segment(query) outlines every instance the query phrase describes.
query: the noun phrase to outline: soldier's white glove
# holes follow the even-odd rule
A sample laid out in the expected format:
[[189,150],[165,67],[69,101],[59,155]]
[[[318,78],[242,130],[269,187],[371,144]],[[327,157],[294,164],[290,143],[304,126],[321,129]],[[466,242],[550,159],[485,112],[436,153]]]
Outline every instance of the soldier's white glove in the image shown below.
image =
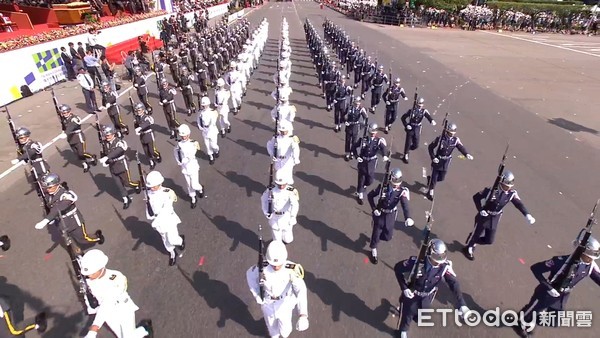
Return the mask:
[[337,100],[333,100],[333,104],[337,104],[338,101]]
[[345,126],[350,126],[350,122],[345,122]]
[[391,102],[390,101],[386,101],[385,104],[389,106],[390,104],[391,106]]
[[19,163],[21,161],[17,159],[13,159],[12,161],[11,159],[11,164],[15,165]]
[[362,163],[363,161],[364,160],[360,157],[357,157],[357,161],[358,163]]
[[59,139],[66,139],[67,137],[66,133],[62,132],[59,136],[58,135]]
[[488,212],[486,210],[482,210],[478,213],[482,216],[485,217],[489,216]]
[[273,156],[272,159],[273,162],[275,162],[279,160],[276,156]]
[[91,331],[89,331],[84,338],[96,338],[97,336],[97,332]]
[[404,296],[409,299],[415,298],[414,297],[414,293],[409,289],[405,289],[403,292]]
[[168,101],[165,99],[162,100],[163,103],[167,103]]
[[431,124],[432,126],[436,126],[437,124],[438,123],[434,120],[432,120]]
[[414,220],[411,218],[407,218],[405,222],[405,225],[409,227],[413,226],[414,224]]
[[108,157],[105,156],[100,159],[101,164],[105,167],[108,167]]
[[290,220],[290,226],[296,225],[297,223],[297,218],[295,217],[291,217]]
[[407,125],[406,128],[406,130],[412,130],[412,126],[411,125]]
[[136,135],[140,135],[141,133],[141,127],[137,127],[139,128],[135,128],[135,131]]
[[373,215],[378,216],[382,215],[381,214],[381,211],[377,209],[373,210]]
[[309,328],[309,324],[308,317],[305,315],[301,315],[298,320],[296,326],[296,330],[299,331],[304,331],[308,329]]
[[133,84],[133,87],[138,88],[139,87],[138,84]]
[[106,108],[108,108],[112,106],[112,104],[108,103],[107,103],[105,107]]
[[390,160],[388,156],[383,156],[383,161],[386,162]]
[[260,297],[256,297],[255,299],[257,303],[257,304],[262,305],[264,304],[264,300],[259,296]]
[[408,99],[408,97],[404,97],[404,100],[407,101]]
[[471,154],[467,154],[466,156],[468,160],[473,160],[474,158]]
[[268,219],[271,219],[272,218],[272,214],[267,213],[266,215],[265,213],[265,217]]
[[432,161],[434,162],[432,163],[438,164],[439,163],[439,159],[436,157],[435,158],[434,157]]
[[528,215],[527,213],[526,218],[529,223],[529,224],[533,225],[535,222],[535,218],[529,214]]
[[560,294],[556,289],[552,288],[547,291],[550,296],[555,297],[555,298],[560,297]]
[[43,220],[35,224],[35,229],[40,230],[44,228],[49,222],[49,220],[45,219],[43,219]]

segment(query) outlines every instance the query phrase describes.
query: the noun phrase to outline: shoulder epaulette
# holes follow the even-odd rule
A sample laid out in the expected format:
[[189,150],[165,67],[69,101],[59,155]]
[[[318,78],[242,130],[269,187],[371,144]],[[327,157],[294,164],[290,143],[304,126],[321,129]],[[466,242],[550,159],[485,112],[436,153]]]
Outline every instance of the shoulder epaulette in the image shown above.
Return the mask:
[[295,143],[300,143],[300,138],[299,140],[298,136],[294,135],[292,138]]
[[109,278],[111,280],[115,280],[117,276],[116,274],[112,274]]
[[304,269],[300,264],[294,263],[287,263],[285,266],[286,269],[288,269],[292,270],[297,277],[303,279],[304,277]]

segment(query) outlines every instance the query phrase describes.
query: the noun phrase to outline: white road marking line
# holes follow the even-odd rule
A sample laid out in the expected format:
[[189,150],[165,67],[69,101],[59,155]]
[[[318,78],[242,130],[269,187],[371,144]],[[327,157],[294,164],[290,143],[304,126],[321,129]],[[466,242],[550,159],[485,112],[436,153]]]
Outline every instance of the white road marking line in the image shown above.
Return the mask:
[[574,52],[582,54],[600,58],[600,55],[591,53],[562,46],[560,46],[544,42],[519,37],[515,36],[492,32],[486,31],[478,31],[487,34],[495,35],[514,39],[523,41],[530,42],[542,45],[556,48]]

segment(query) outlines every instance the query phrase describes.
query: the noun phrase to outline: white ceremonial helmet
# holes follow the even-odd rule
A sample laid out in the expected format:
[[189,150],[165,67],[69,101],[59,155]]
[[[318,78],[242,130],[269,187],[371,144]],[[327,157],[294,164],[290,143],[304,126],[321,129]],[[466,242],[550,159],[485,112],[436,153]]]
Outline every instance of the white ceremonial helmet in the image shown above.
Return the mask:
[[219,78],[217,81],[217,86],[222,87],[225,85],[225,82],[223,78]]
[[183,124],[178,127],[178,134],[181,136],[186,136],[190,135],[191,131],[188,125],[184,124]]
[[210,99],[209,97],[204,96],[203,98],[202,96],[201,102],[201,106],[209,106],[211,104]]
[[266,252],[266,259],[269,264],[273,266],[279,266],[284,265],[287,261],[288,253],[285,244],[281,241],[272,241],[269,245]]
[[164,182],[164,178],[162,174],[160,172],[156,171],[152,171],[146,175],[146,183],[148,187],[155,187],[160,185]]
[[279,125],[278,130],[281,131],[291,131],[292,127],[292,126],[291,122],[284,120],[283,120],[279,122]]
[[100,250],[96,249],[92,249],[84,254],[80,261],[81,272],[84,276],[88,276],[93,274],[97,272],[106,267],[106,265],[108,262],[108,257]]

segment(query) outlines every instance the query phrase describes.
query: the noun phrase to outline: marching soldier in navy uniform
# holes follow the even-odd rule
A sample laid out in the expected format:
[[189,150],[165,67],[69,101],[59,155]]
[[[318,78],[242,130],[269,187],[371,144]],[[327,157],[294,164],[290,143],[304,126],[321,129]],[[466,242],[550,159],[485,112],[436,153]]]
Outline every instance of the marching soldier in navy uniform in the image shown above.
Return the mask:
[[385,127],[384,132],[387,134],[391,130],[391,126],[395,121],[397,117],[398,103],[401,97],[406,101],[408,99],[403,88],[400,86],[401,78],[395,78],[394,85],[387,88],[382,97],[384,101],[386,106],[385,111]]
[[371,80],[374,75],[376,70],[374,65],[371,60],[371,56],[368,56],[362,65],[361,76],[362,80],[361,91],[361,98],[365,100],[365,94],[367,91],[371,86]]
[[426,118],[430,122],[432,126],[436,126],[436,121],[431,116],[427,109],[423,109],[424,103],[424,98],[419,98],[416,109],[411,108],[406,113],[402,115],[401,120],[406,131],[406,135],[404,148],[404,152],[402,160],[408,165],[409,151],[418,149],[421,132],[423,119]]
[[[334,130],[336,133],[340,131],[344,117],[346,114],[348,107],[348,98],[352,96],[353,90],[351,86],[346,85],[343,75],[339,80],[335,90],[333,103],[334,105]],[[348,149],[347,153],[351,152]]]
[[427,195],[426,197],[431,200],[433,199],[434,189],[437,183],[444,180],[452,158],[452,153],[456,147],[464,156],[473,161],[473,157],[462,144],[460,138],[455,136],[457,129],[456,124],[448,122],[442,135],[437,137],[429,146],[429,154],[432,161],[431,166],[431,175],[429,178]]
[[181,91],[187,111],[187,115],[191,116],[193,111],[195,111],[196,107],[193,98],[193,94],[194,94],[192,86],[193,80],[193,75],[189,72],[188,68],[184,66],[185,67],[181,67],[181,75],[179,81],[178,86]]
[[385,139],[377,136],[378,126],[376,123],[371,123],[368,127],[369,136],[360,138],[353,148],[353,153],[358,162],[357,168],[358,170],[358,179],[356,197],[357,195],[357,202],[362,205],[363,203],[363,194],[367,187],[371,185],[374,179],[374,176],[377,163],[377,154],[380,153],[383,157],[383,161],[390,161],[389,157],[386,155],[388,152]]
[[166,80],[164,73],[164,66],[165,66],[164,62],[164,58],[161,57],[156,55],[154,65],[154,70],[156,74],[156,78],[158,84],[162,82],[162,80]]
[[81,129],[81,120],[77,115],[72,114],[70,106],[63,104],[59,108],[62,117],[63,131],[69,145],[78,158],[82,163],[84,173],[89,171],[89,164],[96,166],[97,164],[97,158],[95,154],[93,155],[87,152],[86,151],[86,143],[85,136]]
[[109,83],[105,82],[103,83],[102,100],[102,104],[107,110],[109,116],[113,125],[117,128],[118,132],[128,136],[129,130],[128,126],[123,123],[120,112],[120,109],[117,103],[117,92],[111,90]]
[[149,160],[151,171],[155,168],[157,161],[159,164],[162,160],[160,152],[156,149],[154,131],[153,132],[154,125],[154,121],[153,117],[148,115],[143,103],[137,103],[135,107],[135,117],[134,126],[136,135],[139,135],[143,150]]
[[132,181],[128,165],[128,159],[126,153],[128,146],[126,142],[116,136],[115,128],[112,126],[103,126],[102,129],[107,144],[108,152],[100,161],[105,167],[109,167],[112,176],[115,181],[123,199],[123,208],[128,209],[132,200],[127,190],[127,187],[135,189],[136,193],[141,193],[140,181]]
[[[389,187],[384,185],[386,182],[379,184],[377,188],[368,193],[367,197],[372,210],[372,233],[370,243],[371,254],[370,259],[372,264],[378,264],[377,247],[380,240],[389,241],[392,239],[394,227],[396,221],[398,210],[398,204],[400,203],[404,216],[406,226],[413,226],[414,222],[410,216],[408,202],[410,198],[410,194],[408,188],[402,186],[402,173],[399,167],[391,170]],[[375,200],[376,196],[378,200],[376,204]],[[385,189],[382,195],[382,189]]]
[[[148,110],[149,114],[152,114],[152,107],[148,101],[148,91],[145,78],[144,77],[140,67],[135,67],[134,72],[133,87],[136,88],[137,94],[139,99],[144,105],[146,110]],[[157,73],[158,75],[158,70]]]
[[177,93],[175,88],[169,88],[169,84],[165,79],[161,83],[161,87],[159,91],[159,104],[163,107],[163,111],[170,131],[170,138],[173,139],[176,137],[176,130],[180,124],[176,117],[176,109],[174,101],[174,97]]
[[359,95],[354,98],[354,105],[347,109],[342,119],[345,125],[345,161],[349,161],[354,158],[354,147],[361,138],[360,130],[361,132],[361,126],[367,127],[368,115],[365,108],[361,106],[361,100]]
[[521,200],[517,191],[513,189],[514,183],[514,177],[513,173],[509,171],[505,171],[502,175],[498,189],[494,191],[488,187],[473,195],[473,200],[477,209],[478,213],[475,217],[475,222],[474,229],[468,236],[466,245],[461,252],[470,260],[474,260],[474,249],[477,244],[485,245],[489,245],[493,244],[499,221],[503,213],[503,208],[510,202],[524,215],[530,224],[535,224],[535,219],[530,214]]
[[179,61],[177,56],[173,54],[173,48],[169,46],[167,53],[167,57],[166,61],[170,68],[170,72],[173,78],[173,83],[178,83],[179,81]]
[[[555,256],[546,261],[539,262],[531,266],[531,271],[539,282],[528,304],[521,310],[522,320],[521,325],[514,327],[521,337],[529,337],[533,335],[533,327],[529,328],[526,327],[537,321],[538,318],[533,318],[534,315],[538,316],[540,312],[545,312],[556,317],[556,313],[565,310],[567,302],[572,291],[577,284],[589,276],[596,285],[600,286],[600,269],[595,260],[600,258],[600,242],[593,237],[590,236],[586,244],[584,252],[580,256],[581,261],[576,265],[573,276],[571,275],[567,285],[559,290],[555,289],[550,282],[559,272],[569,257],[569,255]],[[582,230],[577,238],[573,243],[576,248],[580,244],[586,231]],[[543,275],[549,273],[548,279]],[[556,326],[558,319],[554,323]]]
[[384,82],[386,85],[389,81],[387,76],[384,72],[384,66],[379,66],[378,70],[371,79],[371,95],[372,93],[371,102],[371,107],[370,109],[371,113],[375,113],[376,108],[380,101],[382,95]]
[[417,273],[416,285],[410,290],[406,276],[409,275],[417,261],[417,257],[413,256],[396,264],[394,268],[395,274],[402,291],[402,295],[400,298],[400,326],[396,336],[402,338],[407,338],[410,324],[418,315],[420,309],[430,309],[438,290],[438,284],[443,280],[445,281],[456,300],[459,312],[464,317],[469,315],[470,311],[465,302],[456,273],[454,272],[451,261],[447,259],[447,248],[444,242],[439,239],[433,239],[429,242],[424,263],[421,268]]
[[324,78],[325,92],[326,97],[327,111],[331,110],[334,99],[335,92],[337,83],[341,75],[339,71],[336,66],[335,62],[331,62],[330,67],[326,70]]
[[190,58],[189,55],[189,51],[186,44],[185,43],[181,43],[178,55],[179,57],[181,68],[185,67],[189,67],[189,62]]
[[351,46],[350,46],[346,61],[346,67],[347,77],[350,78],[351,73],[354,69],[354,65],[357,58],[358,52],[358,48],[356,47],[354,42],[351,42]]
[[88,246],[95,243],[104,244],[104,237],[101,230],[97,230],[94,236],[90,236],[81,212],[77,208],[76,204],[78,197],[73,191],[66,188],[66,184],[62,184],[59,175],[52,173],[48,173],[41,178],[42,187],[47,191],[46,198],[46,203],[50,207],[46,217],[35,225],[36,229],[40,230],[53,221],[61,232],[60,234],[56,234],[56,238],[60,238],[63,232],[82,246]]
[[200,88],[201,96],[206,96],[208,93],[208,64],[202,56],[203,55],[198,55],[195,64],[195,70],[199,87]]
[[34,183],[40,180],[40,178],[48,172],[50,168],[48,164],[44,159],[42,155],[42,143],[31,140],[31,131],[27,128],[21,127],[17,129],[15,133],[22,148],[18,152],[18,158],[11,161],[12,164],[16,164],[22,161],[28,163],[31,167],[30,172]]
[[356,57],[354,64],[354,88],[356,89],[361,82],[362,80],[362,73],[363,67],[367,62],[367,61],[365,57],[365,52],[362,48]]

